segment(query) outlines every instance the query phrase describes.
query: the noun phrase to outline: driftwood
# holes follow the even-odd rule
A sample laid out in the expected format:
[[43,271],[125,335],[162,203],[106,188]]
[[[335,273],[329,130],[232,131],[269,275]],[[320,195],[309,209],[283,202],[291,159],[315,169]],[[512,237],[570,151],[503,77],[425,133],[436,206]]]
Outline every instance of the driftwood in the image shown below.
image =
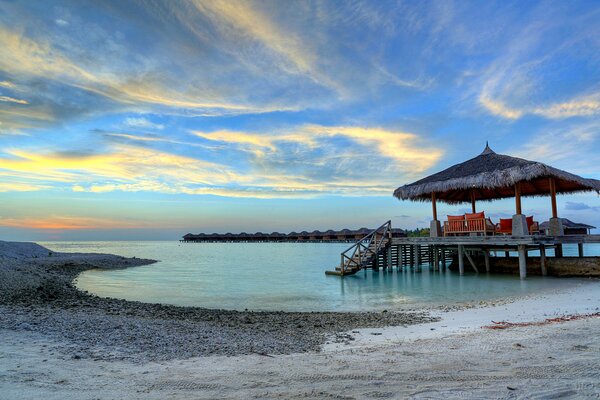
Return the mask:
[[546,319],[542,321],[530,322],[524,322],[492,321],[493,325],[484,326],[481,328],[488,329],[505,329],[515,327],[538,326],[546,325],[554,323],[559,323],[571,321],[584,319],[595,318],[600,317],[600,313],[592,313],[590,314],[581,314],[551,318]]

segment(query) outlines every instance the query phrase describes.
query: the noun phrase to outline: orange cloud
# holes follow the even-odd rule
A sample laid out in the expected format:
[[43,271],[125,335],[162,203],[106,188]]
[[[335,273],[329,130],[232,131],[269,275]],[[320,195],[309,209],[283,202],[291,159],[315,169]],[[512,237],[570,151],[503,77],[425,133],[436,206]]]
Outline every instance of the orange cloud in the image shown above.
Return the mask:
[[88,217],[58,216],[34,218],[36,217],[13,218],[0,218],[0,226],[6,227],[48,230],[74,230],[97,229],[122,229],[145,228],[149,227],[148,223],[143,223],[131,221],[114,220],[108,219]]

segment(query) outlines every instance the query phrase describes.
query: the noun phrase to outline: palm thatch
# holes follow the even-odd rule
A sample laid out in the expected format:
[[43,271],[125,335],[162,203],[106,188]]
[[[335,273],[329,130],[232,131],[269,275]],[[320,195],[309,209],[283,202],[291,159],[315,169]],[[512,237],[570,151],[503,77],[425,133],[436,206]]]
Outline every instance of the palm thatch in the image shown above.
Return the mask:
[[520,183],[521,196],[537,196],[550,194],[550,178],[554,178],[557,193],[566,193],[595,191],[600,194],[600,181],[595,179],[587,179],[536,161],[532,161],[495,153],[486,143],[486,147],[480,155],[465,162],[457,164],[437,173],[410,184],[399,187],[394,192],[394,196],[401,200],[431,201],[431,194],[435,192],[437,200],[451,204],[470,202],[474,200],[490,200],[513,197],[515,184]]
[[[568,229],[568,228],[575,229],[594,229],[597,227],[586,224],[574,222],[566,218],[560,218],[563,228]],[[548,221],[544,222],[539,225],[540,230],[544,230],[548,229],[549,225]]]

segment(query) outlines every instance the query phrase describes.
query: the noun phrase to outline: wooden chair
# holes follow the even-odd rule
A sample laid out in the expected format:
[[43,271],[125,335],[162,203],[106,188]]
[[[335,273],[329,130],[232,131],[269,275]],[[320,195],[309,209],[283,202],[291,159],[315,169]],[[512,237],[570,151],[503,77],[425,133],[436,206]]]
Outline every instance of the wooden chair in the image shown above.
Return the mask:
[[529,233],[531,235],[540,233],[539,227],[539,223],[538,222],[533,220],[533,216],[527,216],[526,219],[527,224]]
[[460,234],[464,234],[466,230],[465,215],[455,216],[447,215],[448,220],[444,222],[444,236],[456,235]]
[[506,219],[501,218],[499,223],[497,224],[496,225],[496,234],[511,235],[512,233],[512,218]]
[[465,214],[466,225],[467,229],[467,233],[472,234],[472,233],[479,234],[487,235],[488,233],[493,235],[495,232],[495,226],[490,219],[485,217],[485,212],[479,212],[477,213],[469,213]]
[[[500,219],[500,223],[496,225],[496,234],[512,235],[512,219]],[[529,234],[539,234],[540,230],[539,229],[539,223],[533,219],[533,216],[527,216],[526,219]]]

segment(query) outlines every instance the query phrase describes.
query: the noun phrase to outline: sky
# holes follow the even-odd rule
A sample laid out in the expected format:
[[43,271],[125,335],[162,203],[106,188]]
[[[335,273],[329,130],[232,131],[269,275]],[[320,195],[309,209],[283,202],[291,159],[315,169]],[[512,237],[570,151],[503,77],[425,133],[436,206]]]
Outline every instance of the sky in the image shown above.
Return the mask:
[[[154,1],[0,1],[0,240],[174,240],[189,232],[280,232],[375,227],[390,219],[395,228],[427,227],[431,218],[431,204],[400,202],[392,196],[393,189],[480,154],[487,140],[496,152],[543,162],[586,177],[600,179],[600,3],[596,1],[483,1]],[[597,193],[559,196],[559,216],[600,227],[600,200]],[[523,211],[544,222],[550,215],[550,198],[524,198]],[[514,199],[481,204],[479,208],[495,219],[514,214]],[[439,205],[438,214],[456,214],[470,207]]]

